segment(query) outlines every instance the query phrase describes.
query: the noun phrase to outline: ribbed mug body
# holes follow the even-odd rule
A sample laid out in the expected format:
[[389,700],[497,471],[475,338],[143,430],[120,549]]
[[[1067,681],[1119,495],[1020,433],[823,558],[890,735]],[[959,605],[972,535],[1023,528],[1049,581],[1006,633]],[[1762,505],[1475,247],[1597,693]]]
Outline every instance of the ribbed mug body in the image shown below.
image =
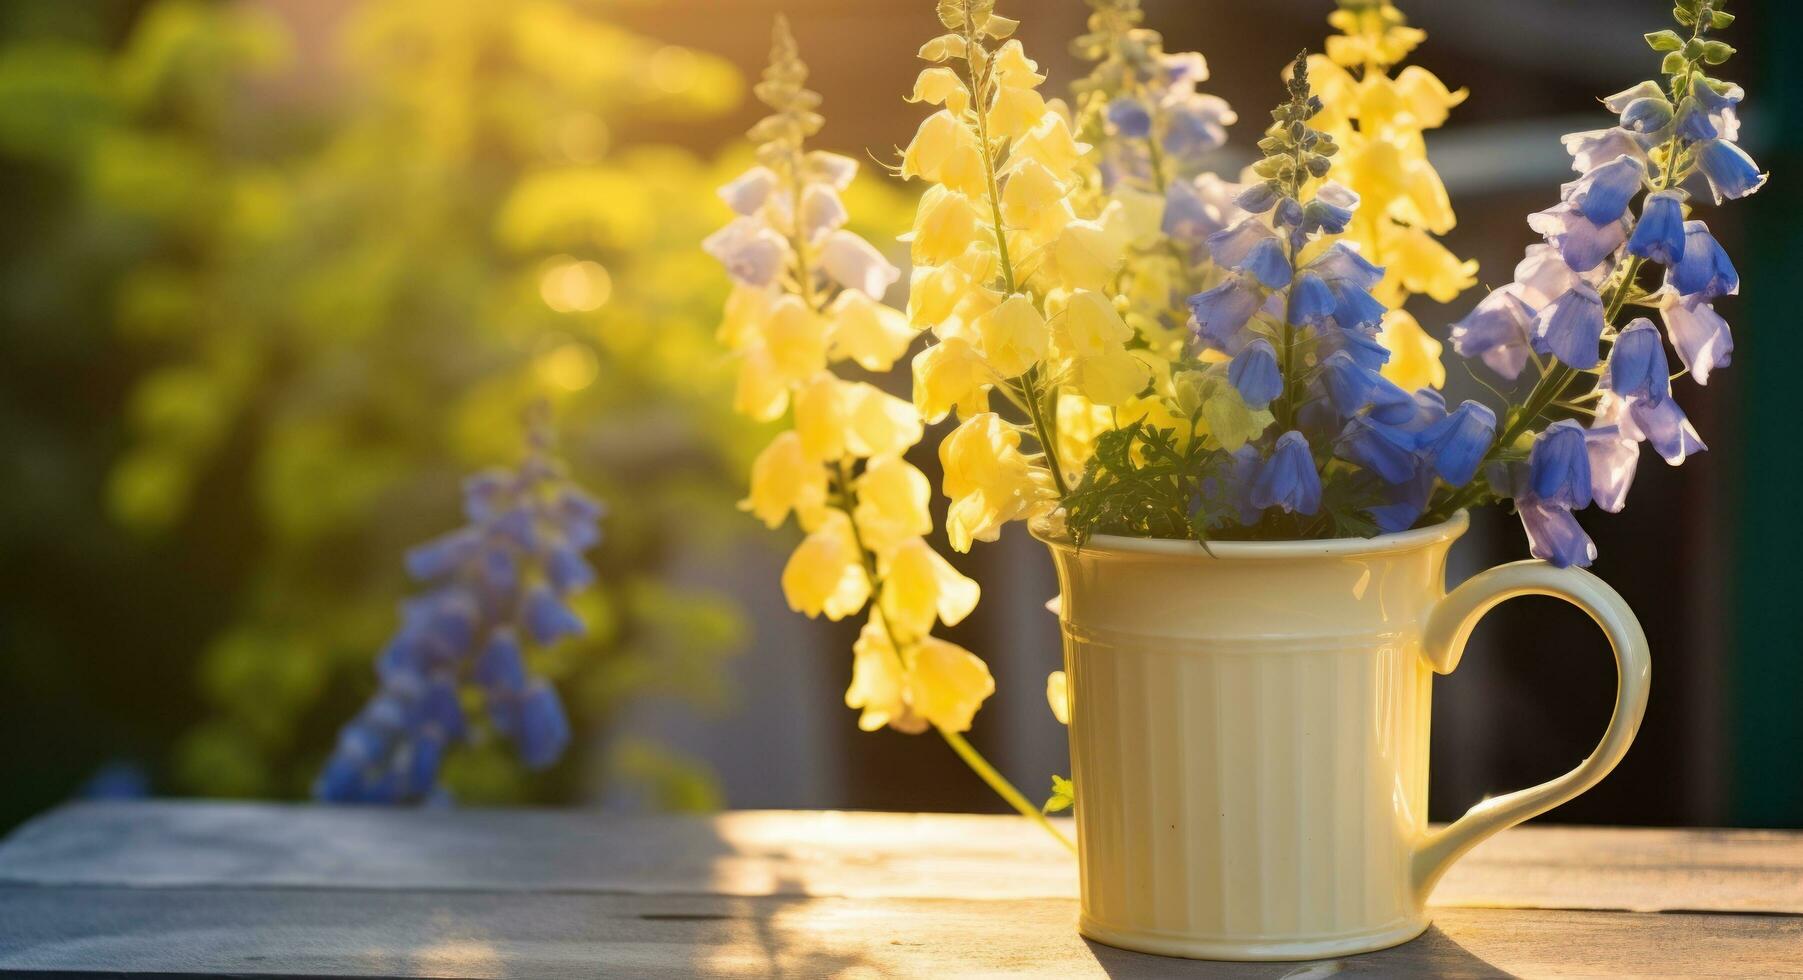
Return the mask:
[[1229,959],[1300,959],[1381,948],[1414,938],[1429,923],[1410,865],[1425,832],[1432,667],[1421,654],[1424,619],[1443,593],[1446,550],[1465,525],[1461,522],[1369,541],[1211,544],[1094,536],[1080,550],[1039,528],[1058,565],[1071,709],[1069,736],[1078,802],[1083,934],[1108,944],[1169,955]]

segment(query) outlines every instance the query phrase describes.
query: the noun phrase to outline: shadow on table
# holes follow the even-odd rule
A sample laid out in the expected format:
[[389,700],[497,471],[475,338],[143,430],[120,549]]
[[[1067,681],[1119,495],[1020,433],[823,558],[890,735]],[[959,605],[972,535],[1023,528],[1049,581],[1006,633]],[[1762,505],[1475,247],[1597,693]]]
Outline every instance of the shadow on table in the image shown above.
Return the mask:
[[1420,976],[1470,978],[1494,978],[1515,976],[1473,954],[1435,925],[1414,941],[1390,949],[1336,959],[1301,962],[1241,963],[1178,960],[1118,949],[1085,939],[1103,972],[1117,980],[1136,980],[1149,977],[1278,978],[1297,980],[1326,977],[1395,977]]

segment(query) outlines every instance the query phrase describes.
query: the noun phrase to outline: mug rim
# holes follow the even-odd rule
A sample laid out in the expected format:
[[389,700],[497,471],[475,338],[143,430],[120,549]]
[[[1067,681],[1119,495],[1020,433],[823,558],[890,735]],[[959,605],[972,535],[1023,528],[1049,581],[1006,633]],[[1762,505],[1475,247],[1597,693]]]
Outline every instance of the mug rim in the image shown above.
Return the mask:
[[1285,560],[1334,557],[1355,557],[1401,553],[1455,540],[1469,528],[1469,515],[1461,509],[1442,523],[1368,538],[1337,538],[1282,541],[1217,541],[1204,543],[1191,539],[1145,538],[1105,534],[1093,535],[1079,548],[1064,531],[1054,531],[1049,517],[1042,517],[1029,522],[1029,532],[1037,539],[1054,548],[1087,554],[1229,560]]

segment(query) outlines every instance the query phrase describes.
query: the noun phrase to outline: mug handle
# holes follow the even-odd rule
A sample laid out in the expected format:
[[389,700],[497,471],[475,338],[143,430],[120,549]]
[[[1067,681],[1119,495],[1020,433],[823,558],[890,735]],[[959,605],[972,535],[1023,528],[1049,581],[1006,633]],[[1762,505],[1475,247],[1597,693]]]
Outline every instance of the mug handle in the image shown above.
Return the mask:
[[1429,614],[1424,635],[1424,654],[1436,673],[1447,674],[1457,667],[1476,621],[1501,602],[1523,595],[1544,595],[1563,599],[1584,610],[1607,633],[1618,667],[1618,686],[1613,714],[1598,747],[1573,770],[1548,782],[1480,802],[1451,824],[1428,834],[1415,851],[1411,867],[1417,899],[1423,903],[1449,866],[1482,840],[1564,803],[1594,786],[1622,760],[1642,721],[1650,689],[1650,655],[1645,633],[1622,596],[1594,575],[1578,568],[1559,568],[1535,559],[1505,564],[1476,575],[1442,598]]

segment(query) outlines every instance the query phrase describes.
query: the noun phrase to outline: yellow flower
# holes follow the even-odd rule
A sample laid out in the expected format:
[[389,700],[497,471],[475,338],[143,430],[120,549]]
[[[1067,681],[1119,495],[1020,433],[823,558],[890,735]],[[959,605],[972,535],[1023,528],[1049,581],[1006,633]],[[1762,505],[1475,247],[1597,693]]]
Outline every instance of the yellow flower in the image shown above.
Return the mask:
[[1068,189],[1048,168],[1030,161],[1014,171],[1003,183],[1001,197],[1001,210],[1004,222],[1011,228],[1024,230],[1038,238],[1049,240],[1075,217],[1068,200]]
[[1117,184],[1110,197],[1111,204],[1119,203],[1121,230],[1128,242],[1135,247],[1150,248],[1157,245],[1162,235],[1162,221],[1166,202],[1164,196],[1136,188],[1124,181]]
[[724,305],[723,319],[716,333],[717,340],[729,349],[738,350],[750,342],[767,316],[779,293],[774,289],[735,283]]
[[1408,292],[1427,295],[1441,303],[1450,303],[1462,292],[1476,283],[1477,261],[1471,260],[1461,261],[1440,242],[1421,228],[1391,224],[1383,233],[1383,254],[1386,260],[1386,274],[1399,280]]
[[912,95],[906,100],[912,103],[924,102],[937,105],[943,104],[955,114],[961,114],[969,104],[969,92],[962,80],[952,69],[941,66],[925,68],[917,78]]
[[814,461],[827,463],[839,461],[846,453],[845,414],[841,393],[842,381],[829,372],[822,371],[796,391],[794,399],[794,423],[804,457]]
[[1382,375],[1405,390],[1412,391],[1425,387],[1441,388],[1445,384],[1446,370],[1441,359],[1442,344],[1427,334],[1414,317],[1405,311],[1398,309],[1385,314],[1378,340],[1393,354],[1381,370]]
[[965,338],[953,336],[924,349],[913,359],[913,398],[920,415],[933,424],[941,420],[955,408],[962,419],[987,411],[988,406],[987,390],[994,377],[983,357]]
[[834,622],[857,612],[869,598],[869,580],[848,519],[841,511],[828,512],[821,525],[806,537],[791,556],[782,574],[781,584],[790,608],[811,617],[823,615]]
[[1145,363],[1124,348],[1078,358],[1074,364],[1074,384],[1085,397],[1097,405],[1116,406],[1124,404],[1142,391],[1148,383],[1150,373]]
[[903,542],[881,562],[880,574],[884,583],[881,598],[882,613],[902,637],[919,637],[931,632],[935,619],[949,627],[958,624],[975,608],[980,596],[980,587],[975,581],[959,573],[921,537]]
[[852,360],[867,371],[887,372],[906,351],[918,332],[903,313],[872,299],[859,290],[843,290],[828,309],[831,319],[827,334],[828,356],[834,360]]
[[1067,388],[1060,391],[1057,407],[1056,438],[1060,463],[1070,472],[1082,472],[1093,452],[1094,441],[1101,433],[1112,429],[1114,412],[1111,408],[1094,404],[1080,394]]
[[1075,140],[1067,120],[1057,112],[1047,111],[1031,129],[1016,140],[1006,168],[1010,173],[1029,162],[1036,162],[1045,167],[1061,181],[1069,181],[1088,146]]
[[1048,109],[1043,96],[1031,88],[1003,85],[997,87],[990,106],[987,119],[989,131],[993,137],[1012,139],[1024,135],[1037,125]]
[[873,612],[870,620],[866,622],[853,646],[854,657],[852,679],[845,695],[845,702],[848,707],[862,712],[858,723],[861,730],[874,731],[888,725],[909,734],[918,734],[927,728],[925,720],[909,711],[905,699],[905,675],[900,656],[891,643],[878,613]]
[[1069,725],[1070,712],[1067,675],[1062,669],[1049,673],[1047,684],[1047,698],[1050,709],[1057,720],[1062,724]]
[[866,382],[843,383],[840,390],[844,416],[846,450],[852,455],[859,458],[899,456],[922,438],[923,428],[919,414],[910,402],[889,394]]
[[1060,284],[1067,289],[1100,290],[1108,288],[1124,257],[1128,237],[1121,205],[1112,203],[1099,220],[1080,220],[1067,222],[1056,238],[1052,248],[1051,261],[1054,272]]
[[805,529],[817,526],[826,505],[828,474],[824,467],[808,460],[802,450],[800,437],[794,431],[786,431],[779,434],[756,458],[753,464],[748,496],[737,504],[740,510],[749,512],[771,528],[779,527],[792,509]]
[[910,653],[906,685],[907,702],[912,711],[937,727],[954,732],[967,731],[982,702],[994,693],[995,685],[985,663],[969,651],[955,644],[929,636],[921,639]]
[[993,69],[1002,86],[1018,88],[1035,88],[1045,80],[1045,76],[1037,74],[1037,63],[1025,56],[1023,44],[1017,39],[1010,39],[997,49],[993,57]]
[[775,303],[761,325],[760,331],[773,369],[787,384],[797,384],[823,370],[826,364],[826,329],[821,317],[794,295],[785,295]]
[[1121,349],[1132,337],[1132,333],[1108,297],[1097,291],[1079,289],[1072,292],[1066,300],[1061,315],[1055,318],[1054,339],[1060,353],[1074,357],[1098,355]]
[[[929,479],[916,468],[899,457],[887,457],[872,461],[857,481],[857,501],[853,514],[864,546],[878,556],[891,554],[905,542],[930,532],[933,524],[928,507],[932,490]],[[889,587],[885,584],[885,600]]]
[[734,397],[734,410],[760,422],[771,421],[781,416],[789,403],[790,388],[778,371],[770,353],[760,340],[755,341],[739,354],[739,367]]
[[1029,297],[1017,292],[976,320],[975,326],[981,339],[983,354],[991,368],[1002,378],[1014,378],[1024,374],[1045,356],[1050,338],[1046,321]]
[[1449,110],[1465,101],[1469,93],[1463,88],[1453,92],[1432,72],[1419,66],[1407,66],[1396,77],[1397,87],[1417,129],[1431,129],[1441,127],[1449,116]]
[[941,264],[962,256],[976,239],[981,216],[971,198],[939,185],[931,185],[923,195],[917,209],[915,224],[908,238],[911,242],[911,257],[916,266]]
[[1003,523],[1031,517],[1049,508],[1052,496],[1049,473],[1033,466],[1019,449],[1020,433],[993,413],[982,413],[965,420],[940,446],[940,457],[944,473],[943,490],[951,502],[946,522],[947,537],[955,550],[967,553],[973,540],[996,541]]
[[957,116],[947,110],[940,110],[928,116],[922,123],[903,155],[900,174],[904,178],[918,177],[975,196],[984,193],[987,181],[982,152],[973,133]]

